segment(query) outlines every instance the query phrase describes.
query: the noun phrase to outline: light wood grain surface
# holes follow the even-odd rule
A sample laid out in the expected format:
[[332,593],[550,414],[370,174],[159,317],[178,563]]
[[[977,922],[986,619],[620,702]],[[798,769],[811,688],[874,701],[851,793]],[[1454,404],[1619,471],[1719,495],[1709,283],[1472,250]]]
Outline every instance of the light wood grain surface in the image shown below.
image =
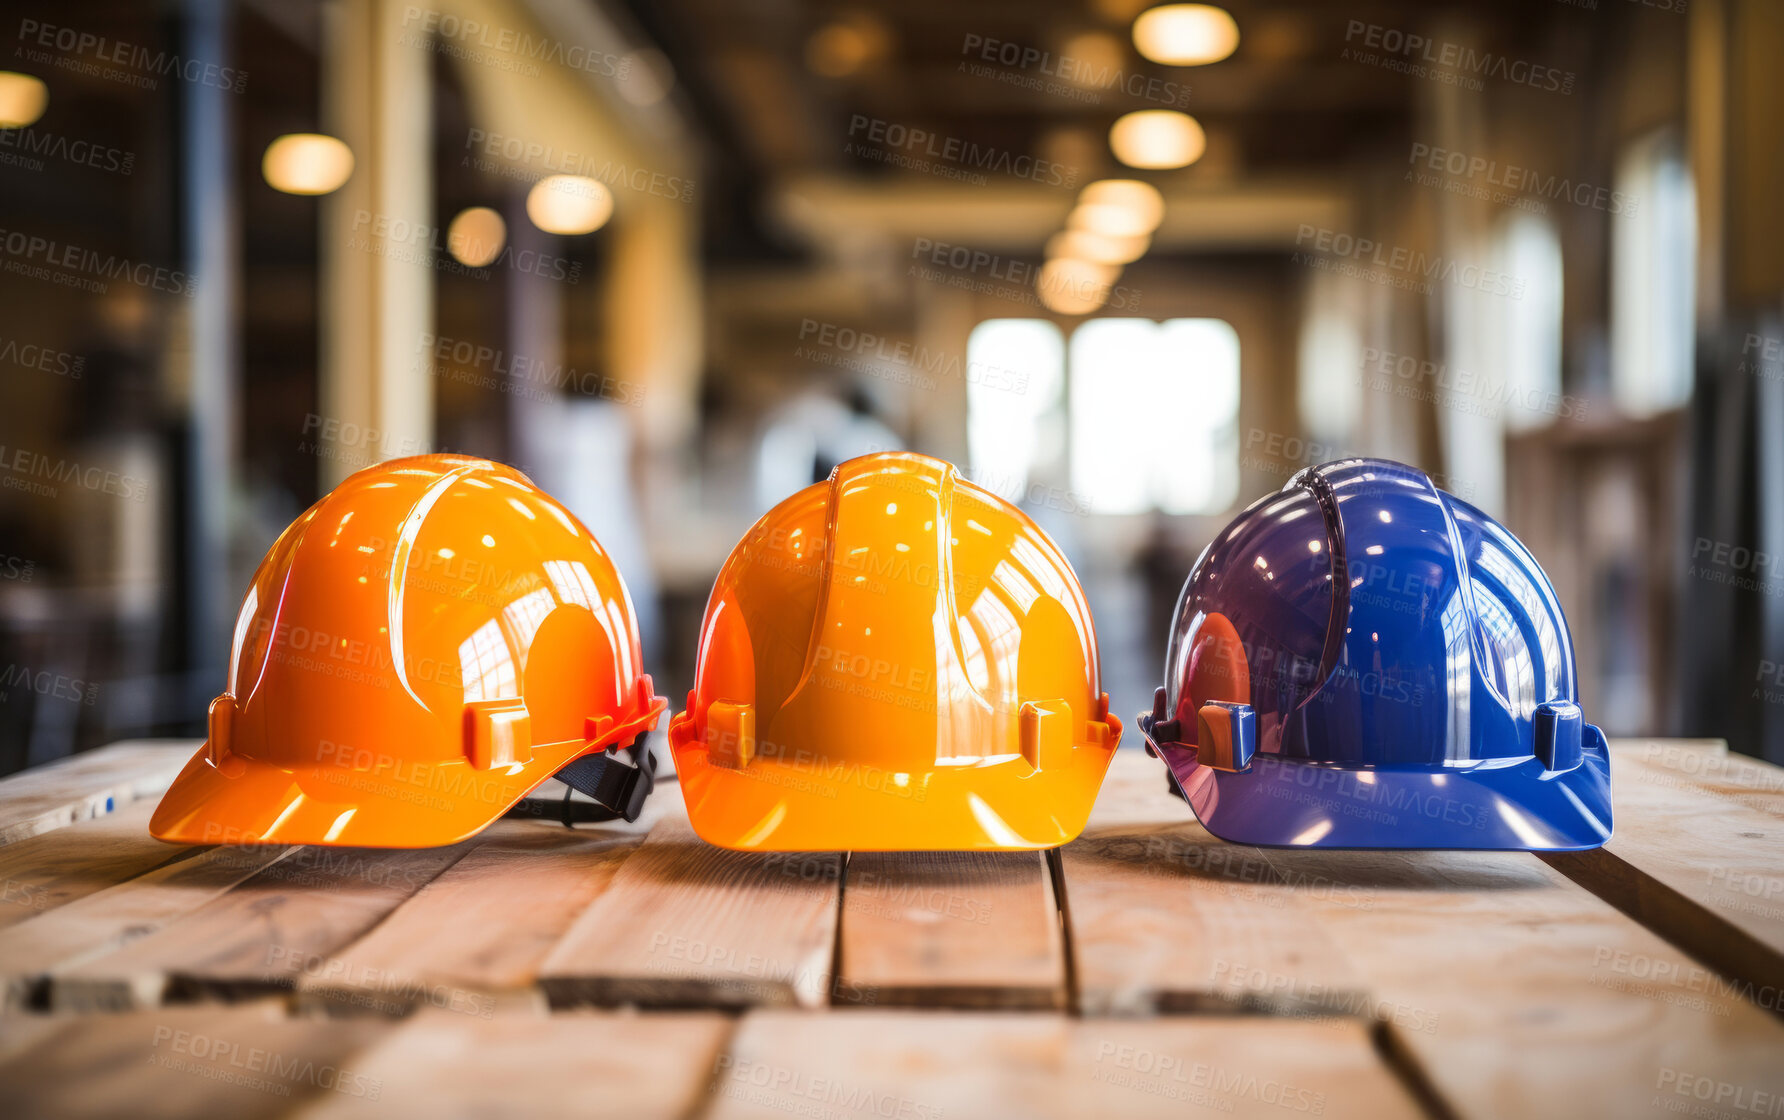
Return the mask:
[[839,973],[847,992],[870,997],[877,1005],[1025,1009],[1055,1009],[1065,1007],[1066,971],[1059,915],[1043,854],[1036,852],[983,853],[929,852],[921,853],[855,853],[849,858],[843,899]]
[[715,850],[694,836],[671,778],[636,825],[505,820],[457,847],[419,851],[167,847],[145,836],[152,796],[197,744],[130,743],[0,785],[0,945],[0,1096],[7,1116],[351,1116],[904,1117],[1256,1116],[1403,1117],[1752,1116],[1784,1096],[1784,898],[1783,772],[1703,740],[1615,744],[1616,838],[1601,852],[1575,854],[1267,851],[1216,841],[1165,788],[1160,764],[1136,751],[1118,751],[1085,835],[1057,853],[751,854]]

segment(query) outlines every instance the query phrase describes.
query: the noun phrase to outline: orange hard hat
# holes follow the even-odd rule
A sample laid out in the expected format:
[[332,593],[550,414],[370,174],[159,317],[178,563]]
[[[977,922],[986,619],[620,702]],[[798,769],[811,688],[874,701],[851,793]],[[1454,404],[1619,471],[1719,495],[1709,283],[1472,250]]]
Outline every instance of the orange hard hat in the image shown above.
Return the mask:
[[655,767],[642,741],[667,706],[643,672],[637,623],[625,585],[605,552],[577,519],[517,470],[478,458],[430,455],[392,461],[357,472],[304,513],[278,538],[253,577],[235,625],[227,688],[210,706],[208,741],[177,777],[152,817],[151,832],[162,840],[191,843],[290,843],[419,848],[452,843],[480,831],[554,774],[603,804],[582,818],[636,817]]
[[1021,510],[960,478],[951,464],[916,454],[886,453],[847,460],[823,483],[801,490],[766,514],[735,548],[718,577],[704,617],[693,692],[670,728],[670,742],[693,827],[709,843],[746,850],[1039,849],[1067,843],[1081,831],[1122,730],[1099,686],[1098,656],[1091,616],[1075,575],[1055,543]]

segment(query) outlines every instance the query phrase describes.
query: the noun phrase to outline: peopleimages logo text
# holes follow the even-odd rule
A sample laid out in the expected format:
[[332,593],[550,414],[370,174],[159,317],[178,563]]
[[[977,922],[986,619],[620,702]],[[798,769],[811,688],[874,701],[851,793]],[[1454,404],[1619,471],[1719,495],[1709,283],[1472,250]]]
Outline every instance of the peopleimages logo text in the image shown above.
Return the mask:
[[1493,52],[1353,19],[1348,21],[1344,42],[1351,44],[1360,40],[1361,45],[1406,60],[1413,60],[1477,77],[1493,78],[1541,90],[1571,94],[1575,83],[1575,73]]
[[196,294],[196,278],[188,273],[96,251],[19,231],[0,229],[0,253],[22,264],[64,269],[112,280],[120,279],[154,290],[190,298]]
[[189,83],[240,93],[245,89],[249,73],[237,68],[227,67],[163,50],[158,51],[89,32],[27,18],[21,20],[17,38],[26,45],[51,49],[70,56],[88,56],[112,65],[162,77],[172,76]]
[[1409,278],[1452,283],[1464,288],[1514,299],[1522,299],[1526,286],[1524,279],[1494,270],[1406,247],[1383,244],[1372,239],[1303,223],[1297,229],[1295,246],[1335,258],[1387,270]]
[[1001,173],[1047,185],[1070,188],[1076,185],[1079,170],[1049,160],[943,135],[927,130],[854,113],[847,133],[852,140],[867,140],[882,149],[939,160],[974,170]]
[[133,501],[143,501],[147,491],[147,481],[98,466],[83,466],[77,461],[52,457],[26,448],[10,448],[0,443],[0,471],[10,475],[0,484],[11,488],[17,483],[24,483],[17,488],[43,490],[47,484],[71,484],[90,490]]
[[1411,145],[1408,161],[1413,167],[1469,180],[1481,180],[1489,186],[1538,196],[1616,215],[1633,216],[1639,208],[1639,198],[1609,188],[1550,174],[1468,153],[1416,142]]

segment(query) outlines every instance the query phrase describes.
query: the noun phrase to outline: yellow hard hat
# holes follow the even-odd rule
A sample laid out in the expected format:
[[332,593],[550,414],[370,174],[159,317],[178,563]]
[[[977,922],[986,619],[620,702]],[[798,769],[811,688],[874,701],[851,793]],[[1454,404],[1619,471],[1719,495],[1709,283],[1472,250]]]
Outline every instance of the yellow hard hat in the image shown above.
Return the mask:
[[702,625],[694,689],[669,732],[693,828],[714,845],[753,850],[1039,849],[1065,844],[1081,832],[1122,729],[1099,685],[1098,653],[1089,610],[1075,575],[1055,543],[1020,509],[965,480],[946,462],[916,454],[886,453],[852,459],[766,513],[735,548],[718,576]]

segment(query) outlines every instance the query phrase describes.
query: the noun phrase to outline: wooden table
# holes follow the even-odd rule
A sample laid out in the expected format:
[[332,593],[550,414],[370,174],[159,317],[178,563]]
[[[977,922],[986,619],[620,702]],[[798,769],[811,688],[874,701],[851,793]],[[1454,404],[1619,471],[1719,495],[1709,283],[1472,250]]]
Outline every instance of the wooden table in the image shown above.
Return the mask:
[[1615,746],[1616,837],[1603,851],[1578,855],[1263,851],[1214,841],[1164,789],[1159,765],[1134,749],[1119,752],[1084,838],[1054,854],[741,855],[700,844],[671,783],[637,824],[583,828],[507,819],[459,846],[430,850],[169,848],[145,832],[155,798],[196,744],[129,742],[0,782],[0,1115],[831,1117],[934,1120],[995,1116],[1714,1117],[1784,1116],[1784,770],[1729,755],[1718,742],[1654,741]]

